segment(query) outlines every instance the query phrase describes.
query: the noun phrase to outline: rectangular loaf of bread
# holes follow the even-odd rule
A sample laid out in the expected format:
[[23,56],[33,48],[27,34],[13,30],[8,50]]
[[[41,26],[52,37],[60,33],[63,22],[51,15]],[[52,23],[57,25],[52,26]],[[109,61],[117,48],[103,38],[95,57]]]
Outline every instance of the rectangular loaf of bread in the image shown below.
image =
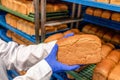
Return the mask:
[[23,14],[27,14],[27,6],[26,2],[23,2],[19,0],[13,0],[13,6],[14,4],[13,10]]
[[109,3],[111,1],[109,0],[95,0],[98,2]]
[[109,59],[105,59],[103,60],[99,63],[97,64],[94,70],[93,77],[93,79],[91,80],[107,80],[108,76],[111,71],[115,66],[116,65],[115,62]]
[[120,0],[110,0],[110,4],[120,5]]
[[119,64],[116,66],[115,67],[111,72],[108,77],[108,80],[120,80],[120,64]]

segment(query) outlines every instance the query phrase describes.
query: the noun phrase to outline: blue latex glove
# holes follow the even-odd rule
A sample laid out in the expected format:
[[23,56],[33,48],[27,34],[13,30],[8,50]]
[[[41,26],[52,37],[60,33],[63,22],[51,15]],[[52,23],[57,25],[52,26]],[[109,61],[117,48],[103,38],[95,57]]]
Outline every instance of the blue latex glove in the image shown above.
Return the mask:
[[61,63],[56,60],[56,57],[58,49],[58,45],[56,44],[52,50],[48,57],[45,58],[45,59],[52,69],[53,72],[60,72],[64,71],[73,70],[80,68],[80,65],[77,65],[69,66]]
[[74,33],[70,33],[66,35],[65,34],[64,38],[67,38],[71,36],[74,36]]

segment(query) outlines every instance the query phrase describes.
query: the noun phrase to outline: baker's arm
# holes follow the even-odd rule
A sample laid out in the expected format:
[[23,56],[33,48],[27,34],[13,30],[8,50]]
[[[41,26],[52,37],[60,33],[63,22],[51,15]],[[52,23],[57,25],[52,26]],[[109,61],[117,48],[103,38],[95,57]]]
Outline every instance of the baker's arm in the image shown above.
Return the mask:
[[35,65],[29,69],[28,70],[26,74],[22,76],[19,76],[13,79],[14,80],[50,80],[51,75],[52,73],[52,69],[51,68],[45,60],[43,60],[39,62]]
[[18,45],[17,43],[13,42],[11,42],[7,43],[0,39],[0,56],[3,60],[5,63],[7,67],[7,69],[17,69],[18,71],[27,70],[32,66],[38,62],[39,61],[46,57],[51,51],[56,42],[56,41],[51,42],[47,43],[43,43],[36,45],[25,46],[23,45]]

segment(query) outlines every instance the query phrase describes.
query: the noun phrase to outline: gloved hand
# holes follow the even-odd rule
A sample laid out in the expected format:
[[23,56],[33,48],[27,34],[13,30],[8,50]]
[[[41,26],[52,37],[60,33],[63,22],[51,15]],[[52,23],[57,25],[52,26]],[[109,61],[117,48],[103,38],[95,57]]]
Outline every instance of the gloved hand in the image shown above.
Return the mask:
[[50,54],[49,53],[49,57],[48,55],[45,59],[52,69],[53,72],[59,72],[63,71],[74,70],[80,68],[80,65],[69,66],[61,63],[56,60],[56,56],[58,49],[58,45],[56,44],[53,48]]
[[70,33],[66,35],[65,34],[64,38],[67,38],[71,36],[74,36],[74,33]]

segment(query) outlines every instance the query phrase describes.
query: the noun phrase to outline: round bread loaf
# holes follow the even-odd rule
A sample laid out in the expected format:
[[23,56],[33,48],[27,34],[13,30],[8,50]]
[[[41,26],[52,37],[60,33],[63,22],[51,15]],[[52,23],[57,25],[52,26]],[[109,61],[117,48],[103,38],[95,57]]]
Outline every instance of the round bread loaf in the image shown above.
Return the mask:
[[85,34],[81,35],[76,35],[66,38],[58,40],[57,43],[59,47],[58,49],[58,53],[57,57],[58,61],[62,62],[62,63],[70,65],[79,64],[88,64],[97,63],[101,61],[101,40],[96,36],[94,35]]
[[45,41],[45,43],[48,42],[55,40],[57,40],[63,38],[64,35],[62,33],[59,33],[52,35],[45,39],[44,43]]

